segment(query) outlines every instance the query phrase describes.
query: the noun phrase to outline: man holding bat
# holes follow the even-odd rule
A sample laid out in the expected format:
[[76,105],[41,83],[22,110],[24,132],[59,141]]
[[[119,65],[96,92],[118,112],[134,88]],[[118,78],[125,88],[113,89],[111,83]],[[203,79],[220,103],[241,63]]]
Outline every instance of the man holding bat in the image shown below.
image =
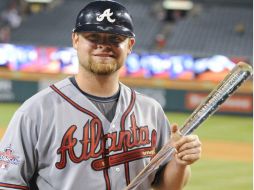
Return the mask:
[[170,189],[176,190],[181,189],[185,186],[190,176],[191,171],[189,166],[195,162],[200,159],[201,153],[201,143],[197,135],[195,135],[181,136],[178,128],[176,124],[170,125],[171,129],[171,137],[170,141],[172,142],[172,146],[176,148],[176,152],[174,156],[170,162],[160,170],[156,173],[159,177],[158,181],[159,182],[154,184],[155,189],[163,190]]
[[0,189],[4,189],[77,190],[92,189],[105,190],[123,190],[151,160],[162,147],[169,141],[176,150],[175,156],[155,173],[148,176],[146,180],[135,189],[144,190],[152,188],[162,190],[179,190],[183,188],[190,176],[190,165],[200,159],[201,153],[201,144],[198,136],[194,135],[181,136],[176,124],[169,125],[168,120],[161,107],[155,100],[139,93],[119,82],[119,72],[135,43],[135,36],[131,16],[124,6],[114,1],[99,1],[90,2],[78,14],[72,36],[73,47],[76,49],[79,62],[79,71],[77,75],[63,80],[40,92],[28,100],[17,110],[10,123],[7,131],[0,144]]

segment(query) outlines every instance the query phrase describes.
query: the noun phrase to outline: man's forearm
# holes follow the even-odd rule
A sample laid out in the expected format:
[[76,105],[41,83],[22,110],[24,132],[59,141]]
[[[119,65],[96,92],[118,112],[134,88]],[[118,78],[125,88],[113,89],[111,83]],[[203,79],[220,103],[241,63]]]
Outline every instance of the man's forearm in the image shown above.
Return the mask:
[[161,173],[160,180],[159,184],[154,187],[154,189],[163,190],[182,190],[182,189],[187,183],[191,173],[190,166],[180,165],[176,163],[175,159],[174,159],[166,165],[163,172]]

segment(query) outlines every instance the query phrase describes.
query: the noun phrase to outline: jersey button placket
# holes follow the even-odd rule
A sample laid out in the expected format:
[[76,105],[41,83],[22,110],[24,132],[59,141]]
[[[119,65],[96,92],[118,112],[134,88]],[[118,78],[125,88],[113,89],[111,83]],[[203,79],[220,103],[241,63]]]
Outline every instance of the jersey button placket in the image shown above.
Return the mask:
[[109,131],[110,133],[118,131],[117,130],[116,125],[113,123],[110,125]]

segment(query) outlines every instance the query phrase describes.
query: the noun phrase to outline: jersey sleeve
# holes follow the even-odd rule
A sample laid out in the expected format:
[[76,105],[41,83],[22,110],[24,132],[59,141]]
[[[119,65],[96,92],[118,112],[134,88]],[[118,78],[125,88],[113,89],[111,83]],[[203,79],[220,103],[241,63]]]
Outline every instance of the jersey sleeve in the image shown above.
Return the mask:
[[37,155],[35,151],[35,148],[37,140],[36,126],[32,120],[25,113],[21,111],[17,111],[14,115],[6,131],[4,136],[1,140],[0,145],[0,189],[20,189],[24,190],[29,189],[29,182],[33,175],[36,168],[37,159]]
[[[159,109],[157,113],[157,120],[158,134],[157,148],[156,152],[160,151],[161,148],[167,143],[170,138],[171,135],[170,124],[166,115],[161,107],[159,107]],[[151,182],[152,186],[153,186],[159,183],[161,176],[162,171],[165,169],[165,165],[161,166],[160,167],[156,173],[154,177],[154,179],[152,183]],[[170,161],[171,159],[167,160]]]
[[167,117],[164,112],[161,106],[160,106],[157,113],[157,125],[158,135],[157,148],[157,152],[167,143],[170,138],[171,135],[170,124]]

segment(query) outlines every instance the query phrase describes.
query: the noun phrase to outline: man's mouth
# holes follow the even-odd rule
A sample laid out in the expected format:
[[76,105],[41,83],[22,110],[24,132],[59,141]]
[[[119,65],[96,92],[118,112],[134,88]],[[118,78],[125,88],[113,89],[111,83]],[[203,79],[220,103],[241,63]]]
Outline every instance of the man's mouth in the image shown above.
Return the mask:
[[99,57],[106,57],[104,58],[109,57],[110,57],[114,58],[115,56],[113,54],[105,53],[96,53],[98,54],[94,54],[94,56]]

